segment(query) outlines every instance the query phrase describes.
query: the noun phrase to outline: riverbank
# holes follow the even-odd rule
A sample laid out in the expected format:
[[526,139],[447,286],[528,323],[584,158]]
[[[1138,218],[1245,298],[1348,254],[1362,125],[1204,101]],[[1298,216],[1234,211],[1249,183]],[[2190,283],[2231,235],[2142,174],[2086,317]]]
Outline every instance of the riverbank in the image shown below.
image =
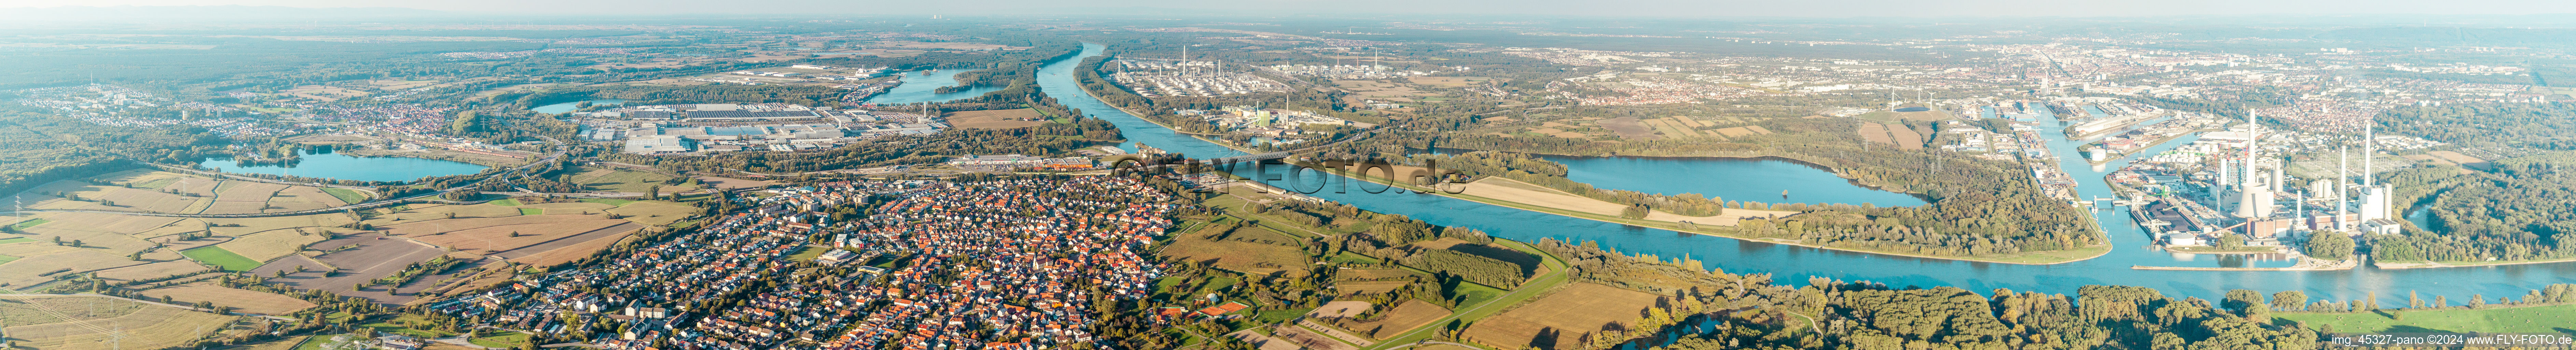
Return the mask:
[[2342,260],[2322,260],[2293,255],[2300,261],[2291,267],[2274,267],[2270,268],[2254,267],[2187,267],[2134,265],[2131,269],[2140,270],[2209,271],[2323,271],[2352,270],[2359,266],[2360,255]]
[[459,152],[455,151],[423,148],[416,150],[381,150],[373,149],[343,150],[335,153],[358,157],[393,157],[444,160],[468,163],[490,167],[503,167],[514,166],[527,163],[525,158],[512,158],[493,155]]
[[[2107,244],[2100,244],[2074,249],[2013,254],[2009,255],[1972,257],[1930,255],[1840,247],[1830,247],[1795,240],[1722,234],[1713,230],[1686,228],[1679,222],[1644,220],[1597,214],[1577,210],[1511,201],[1461,193],[1453,194],[1433,189],[1362,174],[1351,174],[1339,168],[1324,173],[1360,181],[1368,181],[1390,184],[1401,189],[1491,205],[1574,218],[1639,227],[1660,229],[1753,242],[1769,243],[1838,251],[1929,259],[2028,265],[2053,265],[2087,260],[2109,254],[2113,248]],[[1797,158],[1795,154],[1774,155],[1767,154],[1750,157],[1670,156],[1675,157],[1747,158],[1771,157],[1819,167],[1816,162]],[[1250,154],[1260,151],[1218,142],[1207,143]],[[1131,116],[1143,115],[1122,106],[1101,103]],[[1863,183],[1857,178],[1842,177],[1853,184],[1876,189],[1884,188]],[[1172,127],[1140,116],[1134,118],[1168,129]],[[1098,96],[1089,90],[1076,88],[1088,97],[1097,100]],[[1313,164],[1294,164],[1311,169],[1325,169]],[[1732,212],[1745,209],[1728,209]]]
[[[1820,245],[1789,239],[1725,234],[1714,230],[1684,227],[1682,222],[1659,221],[1628,218],[1498,199],[1462,193],[1455,194],[1415,185],[1387,180],[1373,175],[1353,174],[1341,169],[1330,169],[1325,173],[1361,181],[1391,184],[1396,188],[1474,202],[1554,215],[1646,228],[1651,228],[1748,241],[1787,245],[1837,251],[1932,259],[2027,265],[2049,265],[2083,261],[2108,254],[2111,250],[2110,245],[2104,244],[2066,250],[2021,253],[2012,255],[1967,257],[1930,255]],[[1316,169],[1323,169],[1309,164],[1291,164]],[[1729,212],[1759,210],[1739,209],[1728,209]],[[1709,226],[1733,226],[1727,225],[1705,224]]]
[[2373,266],[2380,269],[2416,269],[2439,268],[2499,266],[2576,262],[2576,258],[2569,258],[2565,259],[2537,260],[2502,261],[2478,262],[2463,263],[2455,262],[2433,262],[2399,263],[2374,262]]

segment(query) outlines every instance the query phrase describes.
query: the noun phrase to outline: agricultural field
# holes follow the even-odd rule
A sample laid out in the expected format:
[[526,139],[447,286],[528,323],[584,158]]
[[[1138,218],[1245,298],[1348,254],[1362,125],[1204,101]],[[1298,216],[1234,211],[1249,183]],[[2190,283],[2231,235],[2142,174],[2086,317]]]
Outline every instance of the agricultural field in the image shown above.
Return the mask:
[[179,222],[181,218],[88,213],[38,213],[37,217],[47,219],[45,223],[21,229],[20,232],[41,240],[80,241],[83,247],[102,249],[120,255],[151,249],[154,243],[144,239],[155,237],[143,235]]
[[344,227],[357,222],[353,216],[342,213],[278,217],[246,218],[207,218],[187,220],[200,220],[211,226],[204,229],[216,235],[237,237],[271,230],[306,227]]
[[1312,349],[1313,347],[1304,346],[1282,339],[1259,333],[1251,329],[1246,329],[1225,335],[1253,345],[1259,350],[1291,350]]
[[58,181],[41,186],[19,196],[21,201],[36,209],[127,211],[197,214],[231,214],[309,210],[348,204],[350,194],[362,201],[366,195],[344,189],[348,194],[327,193],[324,188],[219,179],[165,171],[129,170],[92,177],[87,179]]
[[[557,241],[570,239],[591,232],[617,228],[627,231],[642,228],[630,222],[607,219],[603,216],[591,215],[534,215],[517,217],[550,220],[546,222],[487,226],[424,234],[404,234],[408,238],[470,254],[490,255],[543,245]],[[547,246],[540,249],[558,248],[560,246]],[[581,241],[564,242],[573,245]]]
[[1354,93],[1350,98],[1355,105],[1359,99],[1372,99],[1401,102],[1413,102],[1419,99],[1443,96],[1441,94],[1419,91],[1407,84],[1389,83],[1370,80],[1334,80],[1333,85],[1339,88]]
[[776,185],[779,183],[768,181],[743,179],[706,176],[696,176],[701,182],[712,188],[726,189],[755,188],[763,188]]
[[1375,320],[1367,321],[1356,321],[1349,319],[1336,319],[1332,321],[1333,326],[1376,340],[1382,341],[1451,314],[1450,309],[1419,300],[1407,299],[1395,307],[1385,311]]
[[544,224],[581,221],[608,221],[605,217],[590,215],[516,215],[517,211],[512,208],[505,208],[513,215],[495,217],[468,217],[462,216],[452,219],[439,219],[409,222],[376,227],[390,235],[420,238],[428,236],[480,228],[513,225]]
[[1858,128],[1858,133],[1866,140],[1873,143],[1892,144],[1899,148],[1908,150],[1921,149],[1926,135],[1904,125],[1899,124],[1862,123]]
[[662,193],[670,193],[697,190],[697,186],[679,185],[667,185],[661,184],[673,178],[667,175],[615,166],[581,166],[582,172],[566,176],[565,182],[583,185],[583,190],[628,193],[643,193],[651,190],[658,184]]
[[1417,76],[1406,78],[1408,82],[1420,85],[1443,86],[1465,86],[1494,81],[1496,78],[1484,77],[1439,77]]
[[379,215],[364,221],[370,225],[381,227],[435,220],[471,218],[494,218],[519,216],[520,212],[514,207],[486,203],[469,205],[417,204],[408,204],[387,209],[378,209]]
[[540,210],[546,214],[607,214],[608,210],[618,206],[608,204],[584,202],[566,202],[564,203],[551,203],[527,204],[515,207],[523,210],[530,209]]
[[977,128],[990,129],[1001,129],[1020,128],[1038,125],[1049,122],[1034,110],[1025,108],[1021,109],[969,111],[950,112],[946,118],[947,122],[956,128],[971,129]]
[[[511,252],[500,254],[510,261],[535,266],[552,266],[567,263],[588,257],[621,241],[633,234],[635,230],[617,231],[616,227],[594,231],[592,232],[618,232],[613,234],[591,238],[583,238],[577,237],[557,242],[575,242],[556,248],[540,250],[534,248],[524,249],[531,254],[516,256],[518,252]],[[544,245],[551,245],[556,242],[550,242]]]
[[[1226,235],[1225,226],[1211,226],[1197,232],[1181,235],[1162,248],[1158,254],[1163,256],[1202,262],[1214,261],[1214,267],[1251,274],[1266,274],[1288,270],[1292,275],[1302,275],[1310,262],[1303,251],[1296,249],[1291,245],[1264,244],[1230,239],[1220,240],[1214,236]],[[1247,226],[1236,230],[1276,236],[1281,235],[1264,228]],[[1235,234],[1249,237],[1254,234]],[[1297,240],[1288,240],[1292,245]]]
[[161,297],[186,303],[209,302],[219,306],[234,307],[242,312],[266,315],[285,315],[318,305],[297,298],[276,294],[224,287],[211,282],[198,282],[174,286],[150,289],[136,292],[141,295],[153,297]]
[[207,247],[186,250],[181,253],[193,260],[218,266],[228,271],[244,271],[260,266],[262,261],[246,257],[218,246],[209,246]]
[[47,242],[0,243],[0,256],[18,257],[0,264],[0,289],[22,289],[52,280],[58,276],[144,264],[124,257],[93,250],[57,245]]
[[1573,283],[1560,288],[1552,293],[1499,314],[1479,320],[1466,330],[1465,338],[1484,345],[1507,348],[1568,349],[1581,348],[1588,333],[1611,329],[1623,329],[1642,316],[1645,309],[1656,305],[1661,297],[1652,294],[1589,283]]
[[1344,300],[1346,301],[1333,301],[1317,307],[1307,313],[1305,317],[1351,317],[1371,310],[1371,306],[1368,302]]
[[168,261],[99,271],[94,275],[98,278],[106,280],[125,281],[147,280],[195,273],[210,270],[203,265],[193,261]]
[[613,214],[627,216],[623,219],[646,225],[663,226],[701,213],[701,209],[691,205],[662,201],[639,201],[622,205],[607,211]]
[[2274,313],[2276,319],[2303,322],[2314,328],[2329,325],[2339,332],[2493,332],[2564,333],[2569,324],[2576,324],[2576,305],[2553,305],[2549,306],[2476,309],[2456,308],[2432,310],[2366,312],[2358,313]]
[[1620,137],[1628,139],[1656,139],[1661,138],[1652,128],[1634,117],[1619,117],[1599,121],[1600,126],[1615,133]]
[[[270,282],[294,288],[325,290],[345,296],[367,297],[383,303],[400,304],[418,298],[411,295],[395,295],[383,286],[353,288],[374,279],[392,275],[406,268],[409,264],[421,262],[446,254],[443,249],[406,239],[375,234],[359,234],[316,243],[311,246],[328,252],[317,256],[291,255],[263,264],[252,270],[254,275],[275,276],[280,270],[288,273],[283,277],[269,279]],[[300,266],[306,272],[296,272]]]
[[301,251],[309,244],[329,239],[334,234],[329,228],[291,228],[265,231],[244,236],[216,245],[224,249],[254,261],[263,262]]
[[210,332],[222,330],[240,318],[101,296],[0,296],[0,322],[9,326],[1,330],[20,348],[38,350],[82,350],[151,349],[176,347]]

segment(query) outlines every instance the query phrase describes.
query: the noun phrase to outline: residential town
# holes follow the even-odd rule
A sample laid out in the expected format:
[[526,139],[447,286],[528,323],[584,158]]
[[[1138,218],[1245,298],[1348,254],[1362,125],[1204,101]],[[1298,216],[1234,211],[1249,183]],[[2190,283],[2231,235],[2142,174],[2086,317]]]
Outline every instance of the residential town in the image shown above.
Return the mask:
[[[827,183],[743,201],[754,209],[724,217],[597,266],[545,274],[484,293],[430,304],[430,308],[463,317],[489,317],[495,328],[576,338],[589,337],[604,348],[627,350],[664,349],[880,349],[890,345],[918,349],[1037,349],[1090,341],[1091,303],[1103,298],[1132,299],[1144,297],[1160,270],[1139,252],[1172,226],[1170,196],[1126,176],[968,182],[884,181]],[[854,206],[879,208],[862,218],[834,222],[829,212]]]

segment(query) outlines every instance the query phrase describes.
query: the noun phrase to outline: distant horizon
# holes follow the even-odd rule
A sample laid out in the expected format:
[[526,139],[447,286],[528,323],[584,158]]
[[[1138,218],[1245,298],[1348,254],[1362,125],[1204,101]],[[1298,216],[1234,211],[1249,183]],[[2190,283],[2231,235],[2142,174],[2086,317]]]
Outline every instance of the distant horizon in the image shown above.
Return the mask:
[[1740,1],[1619,0],[1578,4],[1537,0],[1503,0],[1489,1],[1435,0],[1402,2],[1331,0],[1225,3],[1154,0],[1097,0],[1094,6],[1063,6],[1062,2],[1028,0],[989,0],[971,5],[919,2],[877,2],[855,3],[808,0],[753,0],[718,3],[664,0],[613,2],[590,0],[530,1],[482,0],[431,2],[381,0],[341,1],[315,0],[104,0],[77,4],[0,1],[0,8],[53,10],[57,12],[105,12],[187,7],[276,7],[332,11],[408,12],[412,15],[616,17],[721,16],[763,15],[776,17],[860,16],[951,16],[1104,15],[1341,18],[1407,17],[1515,17],[1701,19],[1857,19],[1880,18],[1942,19],[2064,18],[2068,19],[2238,17],[2504,17],[2576,15],[2576,2],[2517,0],[2469,0],[2437,3],[2383,0],[2341,1],[2307,0],[2243,1],[2195,0],[2155,2],[2066,4],[2034,0],[1976,0],[1942,1],[1859,0],[1824,3]]

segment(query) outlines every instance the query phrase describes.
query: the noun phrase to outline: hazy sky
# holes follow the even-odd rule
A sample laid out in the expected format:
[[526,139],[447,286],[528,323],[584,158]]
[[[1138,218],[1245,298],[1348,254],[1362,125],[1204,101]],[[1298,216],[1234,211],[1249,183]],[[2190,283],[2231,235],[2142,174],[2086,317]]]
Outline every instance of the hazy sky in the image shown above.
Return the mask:
[[398,7],[460,12],[493,13],[650,15],[671,14],[945,14],[956,15],[1048,13],[1074,8],[1090,13],[1117,13],[1130,8],[1151,8],[1193,12],[1208,11],[1253,15],[1274,14],[1330,14],[1363,16],[1373,14],[1489,14],[1686,17],[1782,16],[1789,17],[1972,17],[2029,16],[2123,17],[2134,16],[2279,14],[2322,15],[2351,14],[2576,14],[2576,1],[2562,0],[2141,0],[2119,1],[2058,0],[1696,0],[1299,0],[1277,1],[1239,0],[1072,0],[735,0],[229,0],[0,0],[0,7],[160,5],[239,5],[309,7]]

